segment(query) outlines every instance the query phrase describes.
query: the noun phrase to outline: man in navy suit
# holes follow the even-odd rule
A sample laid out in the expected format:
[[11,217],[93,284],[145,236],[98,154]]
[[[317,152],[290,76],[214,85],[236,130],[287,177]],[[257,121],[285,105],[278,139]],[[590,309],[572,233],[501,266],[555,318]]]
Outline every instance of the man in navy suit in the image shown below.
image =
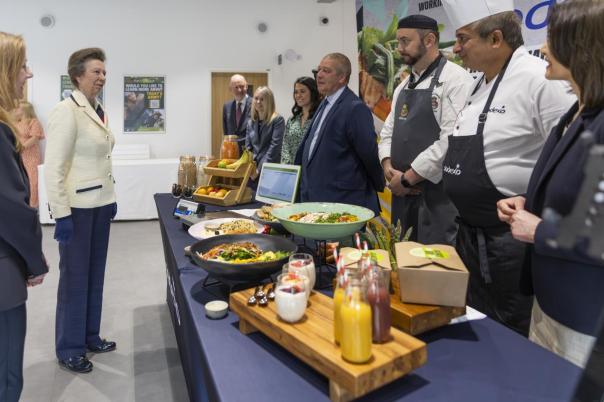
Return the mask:
[[332,53],[325,56],[318,67],[317,84],[320,93],[325,97],[315,114],[312,124],[298,150],[295,163],[302,166],[300,190],[300,198],[302,202],[339,202],[362,206],[371,209],[379,215],[379,203],[376,191],[383,191],[385,180],[378,156],[377,138],[374,128],[371,112],[361,99],[347,87],[351,72],[351,62],[344,54]]
[[242,75],[236,74],[231,77],[230,81],[229,88],[234,97],[232,101],[226,102],[223,107],[223,135],[237,135],[239,138],[240,152],[244,143],[246,135],[246,128],[250,114],[252,99],[247,93],[248,85],[245,78]]

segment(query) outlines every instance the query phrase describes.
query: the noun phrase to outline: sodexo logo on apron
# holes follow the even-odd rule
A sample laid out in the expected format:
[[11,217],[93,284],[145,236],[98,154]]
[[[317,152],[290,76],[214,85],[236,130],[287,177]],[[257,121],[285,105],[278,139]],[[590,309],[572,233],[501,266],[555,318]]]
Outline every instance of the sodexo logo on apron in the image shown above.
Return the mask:
[[448,166],[444,166],[443,171],[444,169],[444,172],[451,175],[455,175],[457,176],[461,175],[462,172],[458,163],[455,168],[452,168]]
[[498,108],[499,107],[493,107],[489,109],[490,114],[491,113],[495,113],[504,114],[506,113],[505,105],[502,105],[502,106]]

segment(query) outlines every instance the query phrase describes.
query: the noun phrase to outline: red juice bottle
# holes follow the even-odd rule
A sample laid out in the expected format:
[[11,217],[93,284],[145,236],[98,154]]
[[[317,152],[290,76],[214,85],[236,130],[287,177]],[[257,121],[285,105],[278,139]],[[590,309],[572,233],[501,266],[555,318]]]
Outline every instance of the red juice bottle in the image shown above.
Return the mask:
[[391,339],[390,333],[391,321],[390,296],[388,291],[386,277],[389,272],[381,270],[379,267],[373,267],[369,275],[368,282],[367,298],[371,307],[372,315],[372,339],[373,343],[384,343]]

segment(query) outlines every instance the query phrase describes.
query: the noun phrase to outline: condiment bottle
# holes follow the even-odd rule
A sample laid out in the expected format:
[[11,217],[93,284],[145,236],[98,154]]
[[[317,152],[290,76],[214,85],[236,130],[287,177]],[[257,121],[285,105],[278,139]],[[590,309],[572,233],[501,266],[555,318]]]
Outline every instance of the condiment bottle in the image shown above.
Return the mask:
[[368,285],[367,298],[371,307],[372,319],[372,339],[374,343],[383,343],[390,340],[391,315],[390,304],[390,297],[387,286],[387,276],[390,272],[381,270],[377,265],[373,265],[368,276]]
[[341,353],[343,358],[348,361],[354,363],[366,363],[371,357],[371,342],[372,338],[371,315],[371,308],[367,302],[365,293],[360,280],[357,278],[352,278],[347,287],[345,293],[345,299],[340,309],[341,313],[342,326],[341,343]]
[[186,186],[186,163],[187,157],[185,156],[180,156],[179,158],[179,162],[177,178],[177,184],[182,187]]
[[196,188],[196,180],[197,172],[195,160],[195,156],[190,155],[188,157],[187,155],[186,174],[186,186],[190,188],[194,192]]

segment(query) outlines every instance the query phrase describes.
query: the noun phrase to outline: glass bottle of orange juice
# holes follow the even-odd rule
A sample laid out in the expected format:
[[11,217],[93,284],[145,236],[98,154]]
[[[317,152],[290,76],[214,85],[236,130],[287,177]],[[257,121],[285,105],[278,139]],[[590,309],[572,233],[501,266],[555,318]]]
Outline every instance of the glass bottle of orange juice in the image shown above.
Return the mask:
[[339,345],[341,341],[342,326],[341,319],[341,305],[344,300],[345,296],[345,289],[347,285],[348,281],[347,275],[347,271],[342,265],[338,270],[337,274],[336,283],[336,287],[334,291],[333,301],[334,305],[334,335],[335,343]]
[[342,357],[346,360],[353,363],[365,363],[371,358],[372,326],[371,308],[367,301],[365,290],[358,278],[352,278],[346,288],[345,297],[340,309],[342,327],[340,344]]

